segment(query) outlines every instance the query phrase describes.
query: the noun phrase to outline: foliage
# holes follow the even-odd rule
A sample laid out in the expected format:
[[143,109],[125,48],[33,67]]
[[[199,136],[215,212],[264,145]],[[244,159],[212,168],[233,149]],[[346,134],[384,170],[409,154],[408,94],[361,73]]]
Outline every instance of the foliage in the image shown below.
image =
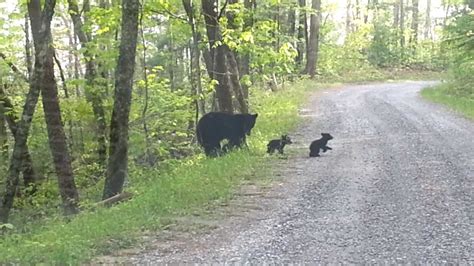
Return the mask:
[[454,18],[453,22],[448,25],[445,30],[445,49],[449,50],[452,57],[449,73],[450,73],[450,81],[454,84],[448,87],[447,92],[452,95],[474,99],[474,29],[474,10],[469,13],[460,13]]

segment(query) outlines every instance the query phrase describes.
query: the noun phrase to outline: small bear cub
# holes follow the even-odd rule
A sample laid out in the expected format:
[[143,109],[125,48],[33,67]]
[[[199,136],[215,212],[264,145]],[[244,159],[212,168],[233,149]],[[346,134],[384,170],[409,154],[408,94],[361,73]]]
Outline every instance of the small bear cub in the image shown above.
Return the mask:
[[270,141],[267,145],[267,153],[272,154],[276,151],[277,149],[280,154],[283,154],[283,150],[286,144],[292,144],[292,142],[289,136],[287,135],[283,135],[282,134],[281,139],[275,139]]
[[324,150],[322,151],[325,152],[328,150],[332,150],[327,144],[329,140],[333,139],[333,137],[328,133],[321,133],[322,137],[322,138],[316,140],[311,143],[310,148],[310,152],[309,156],[312,157],[317,157],[321,156],[319,154],[320,150]]

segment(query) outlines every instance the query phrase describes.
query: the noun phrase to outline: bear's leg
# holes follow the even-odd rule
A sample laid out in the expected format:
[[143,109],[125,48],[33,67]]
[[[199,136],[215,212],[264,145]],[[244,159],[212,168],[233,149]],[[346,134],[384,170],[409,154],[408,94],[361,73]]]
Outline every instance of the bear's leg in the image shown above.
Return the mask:
[[310,155],[308,156],[313,157],[317,157],[321,156],[319,154],[319,148],[317,149],[313,150],[315,149],[310,150]]
[[220,143],[216,142],[218,143],[206,143],[204,146],[205,154],[209,157],[215,157],[220,155],[221,151]]

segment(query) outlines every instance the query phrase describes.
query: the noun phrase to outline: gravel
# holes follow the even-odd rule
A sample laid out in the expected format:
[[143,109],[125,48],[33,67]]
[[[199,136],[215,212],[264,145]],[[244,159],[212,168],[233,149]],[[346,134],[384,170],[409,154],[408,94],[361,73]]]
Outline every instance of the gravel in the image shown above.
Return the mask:
[[[307,122],[289,136],[297,142],[286,148],[291,156],[276,167],[275,182],[262,196],[242,196],[238,204],[251,206],[224,216],[211,231],[173,234],[158,239],[155,244],[146,244],[140,252],[126,256],[125,262],[137,264],[174,263],[249,263],[253,264],[272,263],[356,263],[449,263],[474,264],[473,184],[474,176],[474,123],[440,106],[421,99],[418,91],[434,82],[402,82],[347,86],[316,93],[305,108],[299,111]],[[335,137],[328,144],[333,149],[316,158],[308,158],[309,142],[320,137],[320,132],[328,132]]]

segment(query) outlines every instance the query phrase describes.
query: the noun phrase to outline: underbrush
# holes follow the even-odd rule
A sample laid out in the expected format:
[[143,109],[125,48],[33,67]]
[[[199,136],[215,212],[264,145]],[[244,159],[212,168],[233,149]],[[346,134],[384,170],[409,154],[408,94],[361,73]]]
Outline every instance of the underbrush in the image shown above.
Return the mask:
[[427,88],[421,91],[421,95],[425,98],[430,100],[434,102],[443,104],[456,111],[474,120],[474,94],[463,93],[459,93],[459,91],[454,83],[445,83],[438,86],[430,88]]
[[268,168],[261,166],[271,161],[272,157],[265,156],[265,146],[268,139],[276,137],[293,129],[299,121],[297,114],[298,108],[306,99],[310,91],[318,87],[310,81],[301,81],[276,92],[252,91],[251,102],[252,112],[260,113],[256,125],[248,140],[250,148],[236,151],[219,158],[209,159],[199,155],[180,160],[171,161],[157,168],[140,167],[131,163],[128,183],[125,189],[135,195],[130,201],[108,208],[98,207],[91,202],[86,202],[82,205],[85,211],[69,220],[57,215],[38,221],[32,221],[5,232],[0,243],[0,263],[38,263],[42,262],[53,263],[77,263],[86,261],[99,254],[104,254],[111,250],[128,246],[145,230],[156,230],[166,225],[164,217],[184,215],[204,209],[214,202],[227,200],[231,197],[233,189],[245,180],[254,179],[258,176],[267,175]]

